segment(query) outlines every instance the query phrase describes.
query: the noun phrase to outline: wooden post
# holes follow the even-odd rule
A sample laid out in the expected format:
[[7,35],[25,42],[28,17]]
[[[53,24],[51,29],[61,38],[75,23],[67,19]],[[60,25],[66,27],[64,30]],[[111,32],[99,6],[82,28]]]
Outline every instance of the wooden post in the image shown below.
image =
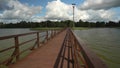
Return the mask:
[[55,30],[53,30],[53,38],[55,35]]
[[37,32],[37,45],[39,48],[39,32]]
[[15,38],[14,36],[15,45],[15,49],[12,54],[11,56],[11,60],[10,58],[6,64],[7,65],[11,64],[11,63],[15,57],[17,62],[18,59],[19,61],[19,47],[18,36],[16,36]]
[[57,30],[55,30],[55,35],[57,35]]
[[48,40],[48,31],[46,31],[46,40]]
[[5,64],[8,65],[12,62],[15,57],[17,62],[19,59],[19,53],[20,55],[19,50],[19,45],[18,36],[16,36],[15,38],[14,36],[15,45],[15,49],[12,55],[11,54],[11,58],[12,59],[8,60],[9,61]]
[[51,30],[51,39],[53,36],[53,30]]
[[13,39],[15,39],[15,49],[16,61],[19,60],[19,43],[18,36],[17,36]]
[[53,33],[52,37],[54,37],[54,31],[53,29]]

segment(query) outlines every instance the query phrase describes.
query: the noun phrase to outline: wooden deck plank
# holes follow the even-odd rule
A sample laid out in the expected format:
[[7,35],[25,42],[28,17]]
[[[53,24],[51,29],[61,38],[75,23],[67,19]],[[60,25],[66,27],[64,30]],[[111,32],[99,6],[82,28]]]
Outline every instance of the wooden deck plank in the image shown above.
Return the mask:
[[35,50],[26,57],[23,59],[19,61],[14,64],[9,65],[9,68],[53,68],[55,62],[57,58],[57,56],[59,52],[65,37],[66,31],[66,30],[56,36],[52,39],[47,42],[44,46],[40,48]]

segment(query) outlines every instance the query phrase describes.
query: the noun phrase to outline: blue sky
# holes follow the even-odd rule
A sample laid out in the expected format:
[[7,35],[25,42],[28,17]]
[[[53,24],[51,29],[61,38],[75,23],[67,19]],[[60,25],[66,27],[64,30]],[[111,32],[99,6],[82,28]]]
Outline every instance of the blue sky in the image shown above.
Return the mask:
[[70,4],[74,3],[76,4],[75,9],[75,21],[79,21],[81,18],[84,21],[111,21],[109,20],[115,21],[119,21],[120,19],[120,0],[89,0],[0,0],[0,22],[10,23],[11,22],[15,23],[23,20],[28,21],[32,21],[39,22],[47,20],[57,21],[60,20],[72,20],[73,15],[72,14],[72,5]]
[[[43,16],[44,16],[46,11],[46,6],[48,2],[54,1],[56,0],[19,0],[21,3],[28,4],[31,6],[33,5],[36,6],[42,6],[43,7],[42,12],[41,14],[37,14]],[[83,3],[84,0],[60,0],[63,2],[67,4],[70,4],[75,3],[77,5],[75,6],[79,6],[82,2]]]
[[[35,5],[36,6],[40,5],[45,7],[46,6],[48,2],[54,1],[56,0],[18,0],[22,3],[28,3],[30,5]],[[76,5],[80,5],[84,0],[60,0],[63,2],[69,4],[75,3]]]

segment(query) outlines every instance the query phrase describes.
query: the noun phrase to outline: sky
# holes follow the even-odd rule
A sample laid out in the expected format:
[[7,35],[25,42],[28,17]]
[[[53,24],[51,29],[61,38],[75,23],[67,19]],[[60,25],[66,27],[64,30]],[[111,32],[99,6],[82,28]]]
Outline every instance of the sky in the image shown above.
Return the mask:
[[55,21],[68,20],[72,20],[73,18],[73,10],[72,3],[75,3],[75,21],[79,21],[80,19],[84,21],[115,21],[119,21],[120,19],[120,0],[0,0],[0,22],[9,23],[14,23],[22,21],[28,21],[39,22],[48,20]]

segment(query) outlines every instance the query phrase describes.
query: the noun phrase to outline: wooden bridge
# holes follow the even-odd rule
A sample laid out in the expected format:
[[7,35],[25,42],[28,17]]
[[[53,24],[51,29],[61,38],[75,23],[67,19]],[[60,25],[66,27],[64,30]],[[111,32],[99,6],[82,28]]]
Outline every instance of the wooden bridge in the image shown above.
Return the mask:
[[[79,39],[77,37],[70,28],[65,28],[67,29],[59,30],[50,30],[45,32],[45,35],[41,36],[40,33],[42,32],[33,32],[24,34],[14,35],[10,36],[0,37],[0,40],[3,40],[13,38],[15,42],[15,45],[11,47],[6,48],[2,50],[0,50],[0,53],[3,53],[12,49],[14,49],[14,50],[10,57],[5,60],[1,62],[0,60],[0,64],[2,65],[6,65],[10,68],[108,68],[106,64],[99,58],[90,50],[89,50],[83,42]],[[29,35],[34,34],[37,36],[36,37],[30,40],[26,41],[20,43],[19,41],[19,37]],[[20,48],[20,47],[29,42],[33,42],[31,41],[36,40],[34,45],[29,47],[26,49],[21,51]],[[33,51],[28,55],[25,57],[21,59],[20,56],[21,54],[29,50]],[[44,37],[43,41],[42,39],[41,41],[41,37]]]

